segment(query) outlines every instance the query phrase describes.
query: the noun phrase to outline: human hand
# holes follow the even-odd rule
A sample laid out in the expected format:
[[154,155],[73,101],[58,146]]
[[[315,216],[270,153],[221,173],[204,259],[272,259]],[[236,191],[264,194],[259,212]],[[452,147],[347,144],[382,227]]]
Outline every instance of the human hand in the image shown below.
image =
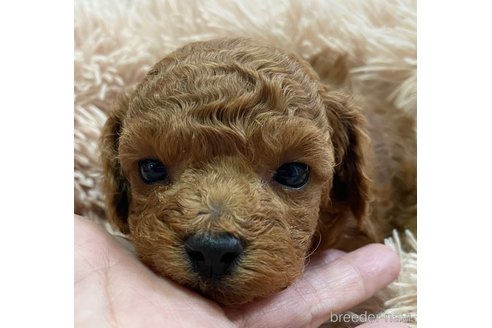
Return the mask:
[[[75,215],[75,327],[82,327],[317,327],[329,318],[331,313],[340,313],[364,301],[396,278],[400,268],[399,260],[395,253],[385,246],[378,244],[369,245],[348,254],[335,250],[326,251],[312,257],[302,277],[290,287],[266,299],[259,300],[238,308],[224,308],[194,292],[171,281],[156,275],[146,267],[130,252],[122,246],[100,226],[81,217]],[[377,327],[406,327],[399,323],[377,323]],[[375,327],[373,323],[367,323],[360,327]]]

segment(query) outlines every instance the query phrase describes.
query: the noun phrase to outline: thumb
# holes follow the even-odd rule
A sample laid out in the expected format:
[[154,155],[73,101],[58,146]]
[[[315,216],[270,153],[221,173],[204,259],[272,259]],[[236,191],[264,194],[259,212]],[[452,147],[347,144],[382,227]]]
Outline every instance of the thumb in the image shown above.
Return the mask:
[[327,320],[331,314],[342,312],[347,310],[369,298],[377,291],[396,279],[400,270],[400,264],[398,256],[388,247],[381,244],[371,244],[348,254],[340,256],[326,265],[319,265],[319,263],[328,262],[323,260],[323,256],[330,256],[326,252],[319,254],[319,258],[314,260],[318,264],[307,268],[305,273],[294,285],[270,298],[256,302],[244,308],[239,312],[230,312],[230,318],[242,327],[317,327]]

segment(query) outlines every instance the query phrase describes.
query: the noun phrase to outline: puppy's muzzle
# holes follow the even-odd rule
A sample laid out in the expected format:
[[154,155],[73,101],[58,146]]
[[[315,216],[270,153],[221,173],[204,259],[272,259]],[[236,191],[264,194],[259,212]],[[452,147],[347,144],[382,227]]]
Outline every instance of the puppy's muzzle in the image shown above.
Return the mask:
[[243,252],[243,246],[240,240],[228,234],[196,234],[187,238],[185,242],[185,249],[191,263],[193,270],[199,274],[202,279],[213,282],[219,280],[224,276],[230,274],[232,269],[238,262]]

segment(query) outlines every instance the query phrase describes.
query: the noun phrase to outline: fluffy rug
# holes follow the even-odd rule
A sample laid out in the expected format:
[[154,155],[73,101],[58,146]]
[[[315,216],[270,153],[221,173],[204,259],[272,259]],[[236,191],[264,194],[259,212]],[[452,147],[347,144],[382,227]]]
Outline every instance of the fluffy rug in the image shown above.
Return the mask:
[[[75,212],[104,223],[104,208],[100,186],[100,165],[98,161],[97,140],[115,96],[125,88],[131,88],[141,79],[152,64],[174,49],[189,42],[227,36],[247,36],[262,39],[307,58],[328,46],[345,52],[350,60],[352,86],[362,93],[370,93],[394,103],[400,109],[416,116],[416,0],[349,0],[345,1],[329,0],[310,1],[220,0],[170,0],[166,1],[150,0],[128,1],[116,0],[81,0],[75,2],[75,188]],[[399,253],[403,269],[398,280],[367,302],[347,313],[361,315],[351,317],[364,321],[373,318],[372,314],[403,321],[416,327],[417,277],[416,239],[408,232],[394,232],[385,242]],[[327,322],[324,327],[351,327],[361,322]]]

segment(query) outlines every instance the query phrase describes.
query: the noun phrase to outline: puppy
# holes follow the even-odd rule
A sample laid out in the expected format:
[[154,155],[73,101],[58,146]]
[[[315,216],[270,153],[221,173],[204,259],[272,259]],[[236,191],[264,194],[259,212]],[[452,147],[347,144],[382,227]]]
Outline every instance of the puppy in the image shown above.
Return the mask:
[[[345,82],[348,71],[343,58],[326,53],[314,58],[311,64],[294,55],[260,42],[239,38],[192,43],[172,53],[156,64],[130,95],[121,95],[104,126],[101,143],[107,213],[110,222],[130,237],[141,260],[156,273],[198,290],[225,306],[242,304],[259,297],[265,297],[290,285],[302,274],[307,258],[315,252],[329,247],[349,251],[368,243],[381,240],[394,228],[414,227],[416,202],[416,176],[414,119],[386,104],[363,103],[364,111],[355,105]],[[318,76],[312,66],[318,67],[323,76]]]

